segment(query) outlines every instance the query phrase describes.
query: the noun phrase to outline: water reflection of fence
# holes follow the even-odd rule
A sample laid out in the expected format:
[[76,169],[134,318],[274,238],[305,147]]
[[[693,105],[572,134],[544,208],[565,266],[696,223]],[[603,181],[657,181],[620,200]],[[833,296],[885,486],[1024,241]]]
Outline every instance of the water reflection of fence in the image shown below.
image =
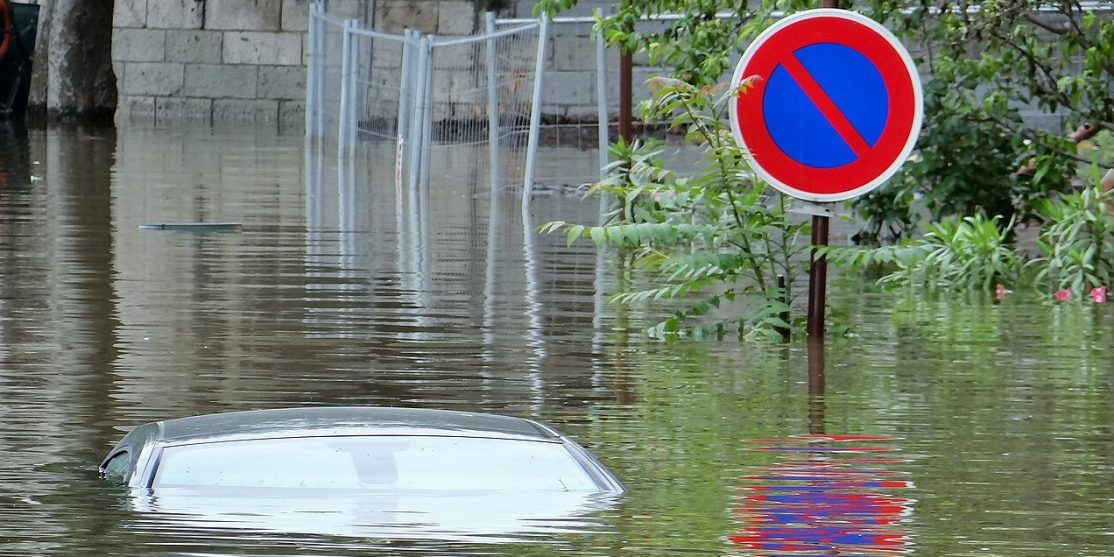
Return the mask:
[[[396,350],[410,342],[448,347],[463,341],[460,353],[477,350],[480,379],[493,385],[505,384],[502,352],[513,349],[515,384],[525,388],[515,399],[539,409],[547,386],[543,375],[549,350],[545,332],[547,316],[556,310],[546,302],[544,248],[539,246],[532,211],[522,211],[504,191],[487,199],[486,186],[476,179],[476,166],[459,168],[462,176],[474,185],[463,206],[455,192],[439,191],[413,200],[404,189],[373,189],[364,187],[376,173],[366,160],[339,162],[311,146],[305,151],[305,299],[308,303],[303,322],[315,339],[362,338],[389,330]],[[483,309],[476,322],[462,328],[458,318],[444,308],[475,295],[480,298],[467,302]],[[427,371],[427,361],[407,362],[407,372]],[[380,306],[394,309],[397,314],[383,320]],[[475,234],[461,234],[466,222]],[[476,243],[472,237],[487,239]]]
[[901,479],[901,474],[888,468],[905,461],[885,455],[897,449],[883,444],[894,439],[882,436],[848,436],[810,434],[784,439],[759,441],[758,451],[777,453],[779,458],[772,466],[761,468],[744,478],[747,482],[734,509],[741,528],[740,532],[727,538],[734,544],[764,554],[791,555],[854,555],[879,557],[911,553],[911,538],[902,528],[912,511],[913,499],[889,494],[889,490],[902,490],[912,488],[912,482]]
[[[530,199],[539,168],[558,173],[562,182],[578,183],[595,178],[601,158],[591,157],[590,171],[579,168],[569,176],[567,159],[537,164],[544,104],[543,85],[547,65],[550,21],[546,19],[499,22],[488,12],[485,33],[464,37],[440,37],[407,30],[400,35],[362,28],[356,20],[332,17],[321,3],[314,3],[310,10],[306,112],[306,133],[321,149],[335,149],[340,158],[361,155],[361,145],[377,142],[391,145],[391,158],[377,162],[389,166],[394,183],[416,190],[429,186],[431,181],[450,183],[457,178],[453,165],[444,163],[462,155],[480,156],[485,165],[492,187],[524,184],[524,200]],[[595,115],[586,115],[582,106],[576,117],[592,122],[594,139],[580,142],[581,129],[574,130],[579,148],[589,147],[606,156],[608,118],[606,108],[607,65],[603,40],[597,40],[596,83],[577,85],[578,94],[595,88]],[[567,78],[575,73],[559,69],[550,75]],[[562,146],[560,128],[549,142]],[[575,59],[578,52],[566,52],[561,57]],[[551,98],[548,102],[554,106],[567,101]],[[487,147],[482,152],[467,148],[479,145]]]

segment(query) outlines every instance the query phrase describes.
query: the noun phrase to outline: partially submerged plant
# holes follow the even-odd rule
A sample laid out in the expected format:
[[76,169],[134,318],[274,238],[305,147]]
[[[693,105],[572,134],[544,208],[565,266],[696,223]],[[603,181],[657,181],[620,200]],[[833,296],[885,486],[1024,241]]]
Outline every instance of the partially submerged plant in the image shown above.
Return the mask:
[[1015,284],[1019,281],[1024,258],[1016,250],[1010,238],[1014,224],[1012,220],[1001,226],[1001,217],[988,218],[980,215],[952,219],[930,224],[923,237],[894,246],[885,246],[871,249],[841,248],[828,249],[828,253],[836,263],[859,268],[881,265],[896,269],[878,280],[880,285],[896,285],[936,290],[993,292],[999,284]]
[[1001,225],[1001,217],[988,218],[978,215],[931,224],[922,238],[906,241],[898,245],[873,248],[830,248],[828,254],[836,264],[859,269],[881,266],[891,271],[879,280],[878,284],[923,287],[931,290],[995,292],[999,299],[1006,286],[1024,286],[1052,296],[1057,301],[1086,300],[1105,303],[1107,290],[1114,282],[1114,215],[1111,211],[1114,193],[1102,191],[1096,172],[1095,185],[1078,192],[1038,201],[1034,205],[1036,214],[1044,220],[1037,243],[1039,255],[1034,258],[1016,245],[1012,233],[1014,221]]
[[1045,289],[1068,290],[1081,295],[1093,289],[1110,286],[1114,277],[1114,217],[1108,209],[1112,203],[1111,192],[1104,192],[1096,185],[1080,192],[1062,196],[1057,200],[1045,200],[1037,205],[1037,211],[1046,221],[1038,241],[1042,255],[1033,262],[1037,269],[1034,282]]
[[[696,86],[677,79],[655,78],[648,83],[655,95],[643,107],[644,119],[665,119],[691,143],[704,148],[705,164],[691,176],[683,177],[663,166],[661,142],[616,143],[609,149],[614,162],[607,167],[607,177],[589,188],[592,194],[610,194],[616,203],[602,226],[586,226],[553,221],[542,228],[546,232],[564,231],[570,244],[580,237],[589,237],[601,248],[619,248],[641,267],[656,270],[656,284],[650,288],[620,292],[612,297],[617,302],[626,304],[666,299],[682,301],[680,308],[649,331],[655,336],[685,335],[721,337],[732,329],[749,336],[776,336],[791,325],[782,316],[788,312],[793,293],[779,285],[779,275],[790,286],[808,260],[796,256],[810,247],[798,241],[800,235],[809,233],[807,223],[788,220],[786,196],[756,180],[749,171],[742,152],[725,123],[728,104],[752,85],[746,79],[741,86]],[[724,315],[716,309],[737,299],[748,302],[751,310],[746,316]]]

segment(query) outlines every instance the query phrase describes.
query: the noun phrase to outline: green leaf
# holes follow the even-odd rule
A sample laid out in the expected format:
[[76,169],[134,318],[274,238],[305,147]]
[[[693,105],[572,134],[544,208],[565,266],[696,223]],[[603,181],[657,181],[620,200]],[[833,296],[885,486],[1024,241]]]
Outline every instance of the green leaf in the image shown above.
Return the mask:
[[569,225],[566,230],[567,246],[571,246],[575,241],[577,239],[582,236],[585,230],[585,226],[579,225]]

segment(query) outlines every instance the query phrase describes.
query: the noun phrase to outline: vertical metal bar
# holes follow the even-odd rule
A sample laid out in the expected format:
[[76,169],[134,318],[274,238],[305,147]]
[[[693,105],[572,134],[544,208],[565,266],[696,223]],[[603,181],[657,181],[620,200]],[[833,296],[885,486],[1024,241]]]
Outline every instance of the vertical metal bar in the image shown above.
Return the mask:
[[424,37],[419,41],[417,70],[415,75],[416,83],[414,89],[413,110],[410,122],[410,146],[409,183],[412,199],[418,184],[422,146],[421,133],[423,129],[422,119],[426,94],[425,86],[427,75],[426,67],[429,63],[428,38]]
[[413,46],[410,39],[411,35],[411,30],[405,29],[402,44],[402,51],[400,73],[400,95],[398,103],[398,112],[396,122],[396,132],[399,149],[405,143],[404,138],[406,133],[408,113],[407,108],[407,101],[411,94],[410,79],[411,75],[410,66]]
[[403,31],[404,45],[401,73],[401,88],[397,126],[395,202],[396,202],[396,233],[398,237],[398,268],[405,274],[410,274],[410,248],[412,236],[408,233],[410,221],[406,213],[408,202],[403,190],[403,172],[410,143],[410,118],[415,100],[413,88],[415,77],[415,73],[412,68],[417,56],[418,41],[413,30],[408,28]]
[[[607,43],[603,32],[596,32],[596,116],[599,120],[598,128],[599,132],[599,179],[605,179],[604,168],[607,164],[607,146],[611,144],[608,135],[608,126],[610,122],[607,116]],[[604,12],[596,7],[596,18],[602,18]]]
[[432,121],[435,59],[435,36],[431,35],[425,40],[426,56],[426,74],[424,83],[422,125],[422,144],[419,177],[418,201],[419,207],[418,217],[420,245],[420,270],[423,292],[429,292],[428,283],[432,269],[432,260],[431,256],[432,240],[430,232],[430,173],[429,169],[432,143]]
[[[500,183],[499,142],[500,124],[499,101],[499,90],[496,83],[497,75],[497,39],[489,38],[487,45],[488,117],[489,157],[490,186],[485,277],[483,326],[485,355],[491,352],[495,337],[493,330],[495,315],[496,280],[499,232],[501,217],[498,190]],[[496,13],[488,11],[486,15],[486,32],[490,35],[496,31]]]
[[350,46],[351,50],[351,68],[352,76],[349,82],[349,121],[351,125],[349,129],[349,140],[348,145],[350,149],[355,149],[355,141],[360,124],[359,111],[360,106],[358,93],[360,80],[359,63],[360,59],[359,50],[359,44],[363,39],[353,32],[359,27],[358,19],[349,20],[353,38]]
[[[412,103],[413,111],[410,120],[410,152],[408,190],[407,194],[408,204],[407,214],[409,219],[408,226],[410,271],[407,276],[418,281],[424,280],[423,254],[425,246],[421,232],[421,213],[419,205],[419,177],[422,146],[422,138],[424,107],[426,100],[426,91],[425,86],[427,75],[426,68],[429,64],[429,39],[421,36],[416,30],[413,37],[418,41],[418,59],[415,73]],[[424,292],[419,281],[411,285],[415,291]]]
[[540,131],[541,101],[542,88],[544,83],[546,47],[549,23],[548,14],[543,13],[540,18],[538,38],[538,44],[532,100],[530,125],[528,137],[526,164],[524,182],[525,189],[522,202],[522,209],[525,214],[528,209],[532,195],[537,151]]
[[[376,39],[372,37],[360,38],[367,41],[367,46],[366,81],[369,85],[364,87],[364,92],[361,97],[359,106],[363,106],[366,114],[368,108],[366,99],[368,96],[374,76]],[[374,31],[376,24],[376,0],[372,0],[365,4],[365,12],[363,18],[363,24],[365,29]]]
[[313,80],[316,76],[318,63],[317,58],[318,53],[317,46],[317,34],[318,4],[315,2],[310,4],[309,13],[308,36],[308,43],[309,51],[308,55],[307,80],[305,107],[305,135],[307,140],[317,135],[315,111],[316,103],[316,85]]
[[346,148],[349,135],[347,128],[353,124],[348,121],[351,88],[349,83],[352,79],[351,71],[352,61],[351,53],[352,37],[351,29],[349,23],[355,20],[346,20],[343,29],[341,77],[341,89],[340,104],[338,112],[338,154],[343,154]]
[[395,180],[396,190],[401,194],[402,174],[406,144],[406,136],[408,132],[409,103],[412,92],[411,83],[412,72],[410,67],[412,52],[415,47],[411,39],[411,29],[405,29],[403,35],[399,85],[400,89],[398,103],[398,110],[395,125],[396,142],[395,157]]
[[[499,90],[497,86],[497,39],[489,38],[487,42],[487,74],[488,96],[488,127],[489,149],[489,165],[491,184],[491,195],[494,196],[499,185],[499,171],[500,167],[499,158],[500,115],[499,110]],[[496,13],[488,11],[486,15],[486,32],[490,35],[496,32]]]
[[432,140],[433,98],[434,86],[435,52],[434,48],[435,36],[431,34],[427,41],[427,47],[428,53],[427,58],[424,103],[422,139],[423,147],[421,153],[421,168],[420,173],[423,190],[423,199],[428,199],[428,187],[430,176],[430,163]]
[[[604,168],[608,163],[609,129],[609,121],[607,107],[607,62],[606,58],[607,46],[605,38],[602,32],[598,32],[595,38],[597,45],[596,60],[597,66],[596,85],[598,128],[600,179],[606,178]],[[597,8],[595,12],[597,18],[602,18],[602,10]]]
[[[315,94],[316,102],[315,110],[317,121],[319,139],[323,140],[325,135],[325,124],[327,120],[325,112],[325,77],[327,69],[326,30],[327,23],[319,16],[317,23],[317,42],[314,50],[318,55],[317,74],[313,80],[317,89]],[[324,15],[324,9],[323,4],[317,3],[318,16]]]
[[809,290],[807,334],[809,338],[820,339],[824,338],[825,322],[827,263],[826,256],[817,253],[817,247],[826,247],[829,243],[829,217],[821,215],[813,215],[812,222],[811,244],[813,245],[809,275]]
[[[607,44],[604,36],[601,32],[596,34],[596,87],[598,130],[598,146],[599,176],[601,181],[607,177],[605,168],[608,163],[609,129],[609,119],[607,107]],[[606,339],[603,329],[606,302],[603,294],[606,288],[606,269],[610,267],[603,250],[596,250],[593,304],[593,320],[592,351],[594,355],[604,353],[603,347]],[[598,224],[603,225],[606,219],[607,208],[610,202],[608,194],[601,192],[599,197],[598,216]],[[601,367],[593,357],[593,379],[602,375]],[[602,10],[598,8],[594,11],[597,19],[602,18]]]
[[[318,75],[316,80],[317,90],[317,109],[319,132],[322,141],[324,141],[327,128],[328,116],[326,112],[326,78],[328,71],[328,63],[329,57],[328,48],[328,23],[323,18],[319,18],[318,25],[318,40],[317,51],[319,55]],[[325,15],[325,9],[323,4],[318,4],[318,15]]]

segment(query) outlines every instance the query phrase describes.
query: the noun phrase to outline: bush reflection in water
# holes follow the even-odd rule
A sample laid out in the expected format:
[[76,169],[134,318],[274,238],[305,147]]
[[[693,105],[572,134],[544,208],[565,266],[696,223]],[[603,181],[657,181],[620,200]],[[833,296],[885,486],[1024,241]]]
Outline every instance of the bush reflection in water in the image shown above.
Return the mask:
[[759,440],[755,450],[776,453],[775,463],[743,478],[746,482],[734,511],[741,532],[729,537],[730,541],[747,549],[784,555],[848,555],[879,556],[903,554],[912,552],[910,537],[903,526],[912,511],[914,500],[890,493],[913,487],[912,482],[900,479],[903,475],[887,468],[904,463],[904,459],[881,455],[898,449],[886,446],[893,438],[878,436],[847,436],[808,434],[781,440]]

